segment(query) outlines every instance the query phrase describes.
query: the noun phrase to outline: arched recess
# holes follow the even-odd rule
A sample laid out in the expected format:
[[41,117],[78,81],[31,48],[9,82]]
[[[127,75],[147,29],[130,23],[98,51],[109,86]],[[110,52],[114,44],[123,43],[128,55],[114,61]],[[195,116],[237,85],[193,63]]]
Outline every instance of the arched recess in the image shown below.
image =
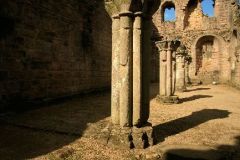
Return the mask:
[[176,21],[176,11],[175,4],[171,1],[166,1],[161,7],[161,16],[162,22],[172,22]]
[[201,81],[206,83],[210,83],[214,81],[221,82],[225,82],[229,80],[230,74],[229,68],[228,53],[226,49],[226,44],[225,40],[221,37],[213,34],[206,34],[198,37],[193,43],[191,50],[192,60],[193,60],[191,65],[190,76],[192,79],[196,79],[201,80]]

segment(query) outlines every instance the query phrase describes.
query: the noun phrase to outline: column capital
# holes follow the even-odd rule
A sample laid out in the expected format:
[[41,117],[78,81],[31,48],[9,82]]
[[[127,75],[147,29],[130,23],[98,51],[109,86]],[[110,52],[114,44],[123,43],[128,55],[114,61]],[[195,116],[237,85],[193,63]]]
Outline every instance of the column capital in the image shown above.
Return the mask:
[[167,42],[165,41],[156,41],[155,43],[159,51],[162,51],[167,49]]
[[186,56],[188,54],[187,49],[185,45],[182,44],[178,47],[176,53],[177,51],[177,56]]
[[185,62],[189,65],[191,62],[192,64],[192,57],[190,55],[186,55],[185,60]]
[[173,50],[176,51],[181,44],[182,43],[178,40],[173,40]]
[[169,51],[173,51],[174,49],[174,41],[170,40],[167,40],[167,50]]

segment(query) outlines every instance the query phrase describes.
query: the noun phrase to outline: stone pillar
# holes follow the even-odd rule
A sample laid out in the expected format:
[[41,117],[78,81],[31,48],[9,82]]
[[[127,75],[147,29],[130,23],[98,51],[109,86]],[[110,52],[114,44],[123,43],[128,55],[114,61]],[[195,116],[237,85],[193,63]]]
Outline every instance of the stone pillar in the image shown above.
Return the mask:
[[119,124],[120,121],[119,116],[120,116],[119,109],[119,89],[120,85],[119,78],[120,80],[119,73],[119,43],[120,45],[119,36],[120,22],[120,18],[118,15],[114,15],[112,18],[112,87],[111,92],[112,90],[111,99],[111,113],[112,123],[115,124]]
[[160,73],[159,86],[160,86],[159,90],[159,94],[157,97],[157,98],[160,102],[168,104],[177,103],[179,102],[179,100],[177,96],[174,96],[175,88],[174,90],[175,82],[175,76],[173,76],[173,72],[175,75],[175,65],[173,62],[174,57],[176,57],[172,54],[175,54],[175,49],[178,43],[175,43],[175,41],[162,41],[160,42],[156,42],[157,47],[160,52]]
[[168,41],[167,56],[167,75],[166,90],[166,96],[170,97],[171,95],[172,97],[172,50],[171,45],[172,47],[172,41]]
[[158,41],[155,43],[158,49],[159,55],[159,68],[160,66],[159,71],[159,95],[161,96],[165,96],[166,94],[166,68],[167,70],[166,63],[166,56],[167,52],[166,47],[166,42],[160,41],[162,42]]
[[142,12],[136,12],[135,15],[135,19],[133,25],[133,125],[137,126],[141,125],[141,121],[142,103]]
[[177,51],[173,50],[172,59],[172,94],[173,96],[176,90],[176,52]]
[[150,107],[150,87],[151,69],[151,64],[152,46],[152,40],[151,42],[152,34],[152,17],[143,17],[143,45],[142,64],[142,75],[144,75],[142,78],[142,106],[143,104],[142,112],[142,116],[141,120],[143,124],[147,123],[149,117]]
[[182,92],[186,91],[185,78],[185,59],[184,55],[180,54],[177,54],[176,61],[176,88],[178,91],[182,91]]
[[174,40],[173,42],[173,46],[172,50],[173,48],[172,55],[172,95],[174,95],[176,90],[176,51],[177,49],[180,45],[180,41],[176,40]]
[[189,74],[189,67],[192,62],[192,57],[189,55],[188,54],[185,58],[185,81],[186,85],[190,85],[191,83],[190,77]]
[[160,89],[159,87],[160,95],[162,96],[166,96],[166,81],[167,77],[166,79],[167,75],[167,64],[166,60],[167,56],[167,50],[165,49],[163,49],[160,57],[160,71],[159,75],[160,73],[160,79],[159,77],[160,83],[159,85]]
[[176,76],[176,86],[177,90],[182,91],[182,92],[186,91],[186,87],[185,72],[185,67],[186,59],[185,59],[187,55],[186,47],[183,45],[182,45],[178,48],[177,52],[177,56],[176,61],[177,61]]
[[120,72],[119,77],[121,82],[120,89],[120,126],[123,127],[128,127],[132,126],[132,104],[133,100],[132,99],[133,95],[132,90],[132,69],[133,49],[133,29],[132,12],[122,12],[124,13],[120,13]]

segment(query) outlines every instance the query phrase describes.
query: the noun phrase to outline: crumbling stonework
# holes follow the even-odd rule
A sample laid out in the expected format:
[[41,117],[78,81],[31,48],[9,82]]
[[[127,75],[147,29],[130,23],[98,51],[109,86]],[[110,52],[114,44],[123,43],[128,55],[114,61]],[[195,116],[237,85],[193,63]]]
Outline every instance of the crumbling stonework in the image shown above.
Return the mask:
[[0,2],[0,23],[1,21],[0,41],[0,110],[3,106],[3,103],[13,102],[15,103],[40,99],[48,99],[68,96],[92,90],[110,87],[111,79],[111,19],[105,10],[103,1],[73,0],[51,1],[37,1],[33,0],[25,1],[9,0]]
[[[201,3],[203,1],[185,0],[162,0],[161,4],[153,19],[155,27],[153,40],[166,38],[179,39],[187,48],[189,53],[192,57],[192,62],[189,67],[189,73],[192,81],[201,81],[204,83],[211,83],[214,81],[218,83],[232,83],[237,84],[239,80],[235,81],[236,77],[235,71],[237,74],[236,68],[234,68],[236,62],[235,49],[239,44],[239,28],[237,28],[237,22],[239,22],[239,4],[234,0],[214,0],[214,16],[210,17],[203,14]],[[174,21],[164,21],[164,9],[169,6],[175,6],[176,20]]]

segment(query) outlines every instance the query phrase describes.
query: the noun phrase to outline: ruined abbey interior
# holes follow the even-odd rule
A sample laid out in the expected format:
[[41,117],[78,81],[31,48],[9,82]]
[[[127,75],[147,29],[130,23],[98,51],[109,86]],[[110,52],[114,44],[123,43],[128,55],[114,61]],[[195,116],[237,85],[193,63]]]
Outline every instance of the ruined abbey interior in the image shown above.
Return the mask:
[[44,160],[119,159],[142,160],[240,160],[240,154],[240,0],[57,0],[0,0],[0,159],[7,160],[29,159]]

